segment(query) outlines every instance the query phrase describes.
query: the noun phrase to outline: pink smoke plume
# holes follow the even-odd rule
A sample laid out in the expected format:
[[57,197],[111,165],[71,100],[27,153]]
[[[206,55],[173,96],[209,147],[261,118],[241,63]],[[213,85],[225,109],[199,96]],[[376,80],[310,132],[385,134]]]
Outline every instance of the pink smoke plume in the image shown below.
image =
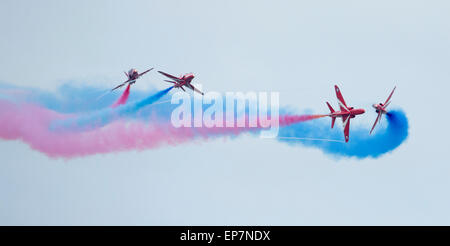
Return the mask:
[[0,101],[0,138],[11,140],[19,139],[29,144],[31,148],[44,153],[51,157],[64,157],[68,158],[93,154],[132,149],[144,149],[156,147],[163,143],[172,144],[179,143],[192,137],[187,128],[183,129],[173,129],[160,127],[156,125],[142,122],[133,122],[129,123],[122,121],[116,121],[102,128],[91,131],[79,132],[54,132],[48,129],[52,120],[64,118],[64,116],[47,109],[32,105],[18,105],[11,103]]
[[[154,148],[165,144],[174,145],[195,139],[197,137],[205,139],[219,135],[231,136],[254,130],[256,128],[241,127],[183,128],[175,128],[169,123],[157,123],[157,121],[143,122],[145,121],[130,121],[118,120],[100,128],[88,131],[64,132],[51,131],[49,127],[52,121],[67,118],[69,115],[57,113],[51,110],[30,104],[18,104],[0,100],[0,138],[10,140],[21,140],[29,144],[31,148],[44,153],[50,157],[56,158],[57,157],[70,158],[102,153],[135,149],[140,150]],[[280,116],[280,124],[282,126],[313,119],[317,116]],[[125,92],[121,99],[126,97]],[[119,98],[118,102],[122,102]]]
[[126,103],[130,94],[130,88],[131,84],[129,82],[125,90],[122,94],[120,98],[110,107],[114,108],[118,107],[118,106]]

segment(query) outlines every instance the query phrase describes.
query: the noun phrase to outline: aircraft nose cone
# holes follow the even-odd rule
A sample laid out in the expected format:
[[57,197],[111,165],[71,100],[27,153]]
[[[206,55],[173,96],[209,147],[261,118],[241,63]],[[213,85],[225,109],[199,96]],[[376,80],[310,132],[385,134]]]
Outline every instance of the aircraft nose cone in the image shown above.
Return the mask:
[[361,109],[361,114],[364,114],[365,112],[365,110],[363,109]]

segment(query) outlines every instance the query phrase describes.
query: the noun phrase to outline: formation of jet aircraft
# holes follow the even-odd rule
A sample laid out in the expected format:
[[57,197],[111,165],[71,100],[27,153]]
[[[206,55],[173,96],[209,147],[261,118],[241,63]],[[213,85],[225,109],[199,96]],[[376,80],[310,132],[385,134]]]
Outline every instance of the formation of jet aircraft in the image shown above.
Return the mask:
[[[330,111],[328,115],[331,119],[331,128],[333,128],[336,120],[336,118],[341,118],[343,123],[343,127],[345,142],[349,142],[350,128],[350,120],[358,115],[364,114],[365,110],[360,108],[356,109],[347,105],[338,86],[335,84],[335,91],[339,106],[339,111],[334,110],[332,106],[327,102],[326,103]],[[199,90],[191,84],[191,83],[195,76],[191,73],[184,74],[178,77],[161,71],[157,71],[161,74],[170,79],[171,80],[164,80],[165,82],[172,83],[174,88],[179,88],[186,92],[185,88],[187,88],[204,96],[204,93]],[[384,103],[373,104],[377,117],[371,129],[370,134],[372,133],[374,129],[377,124],[381,119],[383,114],[387,114],[389,112],[386,109],[389,104],[390,104],[390,100],[396,88],[395,86],[394,88]],[[133,84],[142,76],[154,68],[151,68],[139,74],[136,69],[131,69],[127,72],[124,72],[127,77],[127,80],[110,90],[113,91],[127,84]]]
[[[349,142],[350,123],[350,119],[354,118],[358,115],[366,113],[364,109],[356,109],[353,107],[349,107],[346,103],[338,86],[335,84],[335,90],[340,110],[336,112],[328,102],[326,102],[331,114],[326,115],[332,118],[331,124],[331,128],[333,128],[335,123],[336,118],[342,118],[344,133],[345,142]],[[388,113],[386,109],[389,104],[390,104],[390,100],[395,90],[395,86],[394,88],[385,102],[386,103],[372,104],[378,114],[375,122],[370,132],[370,135],[374,129],[376,125],[381,119],[382,115]]]
[[[172,83],[174,88],[179,88],[185,91],[184,87],[188,88],[202,95],[204,95],[204,93],[199,90],[191,84],[191,83],[195,76],[191,73],[188,73],[184,75],[177,77],[161,71],[157,71],[161,74],[172,80],[163,80],[167,82]],[[154,68],[151,68],[141,73],[138,73],[137,69],[131,68],[128,72],[124,72],[127,78],[128,79],[117,86],[110,90],[113,91],[127,84],[128,83],[133,85],[136,81],[138,79],[146,73],[152,70]]]

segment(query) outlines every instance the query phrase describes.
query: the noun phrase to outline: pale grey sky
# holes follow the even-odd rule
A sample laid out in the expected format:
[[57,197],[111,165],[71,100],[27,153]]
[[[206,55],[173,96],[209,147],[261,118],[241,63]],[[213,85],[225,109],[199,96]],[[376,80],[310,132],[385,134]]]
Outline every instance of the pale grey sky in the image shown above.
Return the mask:
[[[280,91],[280,104],[326,113],[325,100],[335,102],[333,84],[339,84],[348,103],[366,107],[385,98],[393,86],[398,85],[392,104],[404,109],[409,119],[410,133],[408,140],[392,153],[375,160],[333,159],[316,149],[288,145],[276,141],[247,136],[225,140],[198,141],[150,150],[113,153],[69,160],[55,160],[31,149],[21,141],[0,141],[0,225],[435,225],[450,225],[448,190],[450,186],[450,169],[446,155],[449,137],[447,108],[450,74],[450,5],[445,1],[223,1],[23,1],[2,0],[0,4],[0,81],[16,85],[52,90],[67,81],[108,87],[123,79],[122,71],[134,67],[141,69],[152,67],[177,74],[193,71],[205,91]],[[151,74],[132,89],[165,88],[156,75]],[[354,124],[370,124],[377,116],[372,112],[356,120]]]

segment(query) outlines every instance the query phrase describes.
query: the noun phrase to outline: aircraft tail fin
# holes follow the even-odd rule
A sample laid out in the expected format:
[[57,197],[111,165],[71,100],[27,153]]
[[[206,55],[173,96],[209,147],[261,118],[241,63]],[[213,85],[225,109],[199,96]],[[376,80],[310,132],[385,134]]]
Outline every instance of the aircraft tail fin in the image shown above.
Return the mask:
[[326,103],[327,105],[330,110],[331,113],[334,113],[335,111],[332,107],[327,101]]
[[333,118],[332,113],[336,112],[335,111],[332,107],[327,101],[326,103],[329,109],[331,114],[329,115],[332,119],[331,124],[331,128],[333,128],[336,120],[336,117],[334,117]]

